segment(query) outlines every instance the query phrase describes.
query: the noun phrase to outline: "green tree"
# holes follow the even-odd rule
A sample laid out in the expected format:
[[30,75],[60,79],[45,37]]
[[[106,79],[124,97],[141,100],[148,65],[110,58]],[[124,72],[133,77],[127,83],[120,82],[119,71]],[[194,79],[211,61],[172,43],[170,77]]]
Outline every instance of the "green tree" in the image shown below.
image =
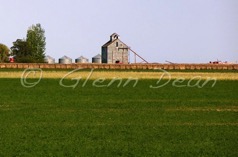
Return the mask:
[[45,35],[45,31],[41,26],[40,24],[35,24],[37,25],[33,25],[30,27],[29,28],[27,32],[27,39],[26,37],[27,46],[29,49],[31,53],[31,55],[35,62],[44,62],[45,54],[45,48],[46,44],[45,39],[46,41]]
[[46,46],[45,37],[45,33],[44,29],[42,29],[40,24],[35,24],[37,25],[32,25],[27,31],[27,36],[26,40],[24,39],[17,39],[14,43],[13,41],[13,45],[11,48],[13,54],[16,62],[25,63],[39,63],[44,62],[45,54],[45,44]]
[[6,45],[0,43],[0,63],[7,62],[8,60],[10,50],[9,49]]
[[14,42],[13,43],[13,47],[12,45],[11,50],[15,60],[15,62],[24,63],[28,63],[35,62],[31,52],[26,41],[23,39],[18,39]]

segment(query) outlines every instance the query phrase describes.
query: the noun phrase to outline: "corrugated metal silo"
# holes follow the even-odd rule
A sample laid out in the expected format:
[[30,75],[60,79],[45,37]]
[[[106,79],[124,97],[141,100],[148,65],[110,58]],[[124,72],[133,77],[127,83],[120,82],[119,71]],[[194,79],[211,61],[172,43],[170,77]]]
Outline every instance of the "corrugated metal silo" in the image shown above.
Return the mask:
[[47,55],[44,60],[45,60],[46,63],[50,64],[54,64],[55,63],[55,59],[52,57],[48,55]]
[[95,56],[92,58],[92,63],[101,63],[101,55],[99,54]]
[[82,56],[78,57],[80,58],[75,59],[75,63],[88,63],[90,61],[88,59]]
[[71,64],[72,63],[72,59],[66,56],[63,56],[63,57],[59,59],[59,63],[62,64]]

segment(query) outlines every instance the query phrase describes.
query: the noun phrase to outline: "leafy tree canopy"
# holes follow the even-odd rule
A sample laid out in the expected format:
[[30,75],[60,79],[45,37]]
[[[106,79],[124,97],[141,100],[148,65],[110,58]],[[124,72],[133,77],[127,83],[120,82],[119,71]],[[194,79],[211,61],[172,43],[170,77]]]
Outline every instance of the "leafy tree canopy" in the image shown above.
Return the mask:
[[44,62],[45,54],[45,48],[46,44],[45,39],[46,41],[45,35],[45,31],[41,26],[40,24],[35,24],[37,25],[33,25],[28,29],[27,34],[27,40],[26,38],[27,45],[30,51],[32,56],[36,62]]
[[27,36],[26,40],[24,39],[17,39],[14,43],[13,41],[13,45],[11,48],[12,51],[14,56],[15,56],[15,60],[16,62],[27,63],[39,63],[44,62],[45,54],[45,48],[46,44],[45,40],[46,40],[45,36],[45,32],[43,28],[42,28],[40,24],[35,24],[37,25],[33,25],[27,29]]
[[24,63],[29,63],[34,62],[34,60],[32,56],[31,52],[28,46],[27,47],[27,42],[23,39],[18,39],[14,42],[13,43],[13,47],[12,45],[11,49],[13,56],[14,54],[15,62]]
[[9,48],[5,45],[0,43],[0,63],[7,62],[8,62],[9,52],[10,52]]

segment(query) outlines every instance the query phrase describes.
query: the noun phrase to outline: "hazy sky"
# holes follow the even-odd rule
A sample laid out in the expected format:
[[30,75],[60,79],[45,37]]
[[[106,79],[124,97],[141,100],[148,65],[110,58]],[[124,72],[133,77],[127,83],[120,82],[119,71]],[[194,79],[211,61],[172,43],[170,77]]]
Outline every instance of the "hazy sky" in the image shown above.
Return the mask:
[[0,17],[1,21],[0,28],[0,43],[6,44],[8,47],[12,47],[12,42],[19,38],[25,38],[28,27],[39,22],[46,31],[46,54],[58,59],[64,55],[66,55],[74,59],[82,55],[90,59],[97,54],[101,52],[101,46],[109,40],[109,36],[115,32],[119,34],[121,40],[150,62],[160,62],[164,63],[166,60],[178,63],[184,62],[189,63],[206,63],[218,59],[224,61],[229,61],[233,62],[238,61],[238,0],[117,0],[37,0],[0,0]]

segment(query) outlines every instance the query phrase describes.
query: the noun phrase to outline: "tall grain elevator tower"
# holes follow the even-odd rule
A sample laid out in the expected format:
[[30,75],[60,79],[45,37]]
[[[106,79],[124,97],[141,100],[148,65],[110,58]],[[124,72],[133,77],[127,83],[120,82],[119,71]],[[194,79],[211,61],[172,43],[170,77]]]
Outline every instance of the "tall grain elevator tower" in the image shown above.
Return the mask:
[[101,51],[102,57],[102,63],[115,64],[129,64],[129,50],[130,48],[124,43],[119,39],[119,35],[117,33],[113,33],[110,37],[110,39],[107,43],[102,46],[102,53]]

